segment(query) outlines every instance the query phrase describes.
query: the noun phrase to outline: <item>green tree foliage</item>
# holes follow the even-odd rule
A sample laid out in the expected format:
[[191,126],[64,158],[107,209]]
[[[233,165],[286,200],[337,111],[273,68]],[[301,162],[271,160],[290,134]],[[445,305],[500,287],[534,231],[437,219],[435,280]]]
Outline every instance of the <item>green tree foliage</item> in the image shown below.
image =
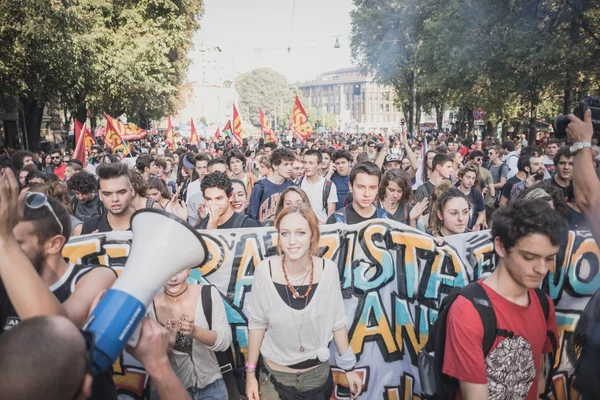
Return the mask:
[[[323,110],[313,106],[307,109],[305,109],[307,113],[308,119],[313,126],[314,127],[317,122],[319,127],[325,127],[331,130],[336,130],[339,124],[338,123],[337,116],[334,114],[326,112],[324,114]],[[319,114],[317,117],[317,112]]]
[[285,121],[286,126],[290,119],[294,98],[294,92],[289,86],[286,77],[280,73],[268,68],[260,68],[241,75],[236,79],[235,84],[236,89],[240,96],[239,105],[240,113],[248,116],[250,123],[256,126],[260,125],[260,120],[258,108],[260,107],[268,118],[277,118],[279,122]]
[[416,98],[419,106],[438,111],[438,124],[441,120],[439,113],[449,107],[459,110],[459,118],[473,126],[471,114],[474,108],[484,107],[491,123],[503,122],[505,128],[511,120],[530,128],[540,119],[550,122],[553,117],[570,109],[573,102],[598,89],[598,69],[600,46],[600,35],[595,34],[600,26],[600,4],[592,2],[537,0],[511,0],[505,1],[483,0],[398,0],[391,2],[380,0],[355,0],[356,10],[351,14],[353,26],[351,44],[354,56],[364,69],[375,73],[378,79],[395,87],[398,99],[405,107],[414,83],[410,80],[411,73],[416,79]]
[[91,109],[95,116],[106,112],[116,117],[126,112],[129,119],[142,125],[148,121],[174,112],[189,61],[186,55],[192,44],[192,38],[203,10],[202,0],[141,0],[137,1],[113,0],[46,1],[38,0],[3,0],[0,10],[0,44],[8,56],[0,61],[0,97],[4,99],[17,99],[23,113],[31,147],[37,149],[43,107],[51,101],[57,101],[73,114],[85,121],[86,109]]

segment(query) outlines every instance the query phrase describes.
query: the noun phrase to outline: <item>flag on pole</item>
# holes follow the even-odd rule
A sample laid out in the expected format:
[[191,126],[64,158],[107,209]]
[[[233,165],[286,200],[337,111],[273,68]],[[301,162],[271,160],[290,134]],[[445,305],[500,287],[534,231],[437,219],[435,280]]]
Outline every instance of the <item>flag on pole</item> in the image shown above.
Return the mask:
[[166,138],[166,142],[169,148],[173,151],[175,150],[175,146],[174,133],[172,125],[170,115],[168,118],[168,128]]
[[[85,168],[87,164],[87,160],[86,153],[88,149],[87,145],[88,141],[87,140],[88,138],[85,132],[86,128],[86,124],[81,125],[81,123],[75,119],[76,132],[76,136],[77,140],[76,145],[73,156],[73,158],[78,159],[82,164],[83,168]],[[77,124],[79,124],[79,134],[78,134]]]
[[312,134],[312,126],[308,120],[306,112],[299,100],[298,96],[296,96],[291,121],[290,119],[289,128],[295,137],[302,142],[305,142]]
[[424,166],[423,160],[426,158],[426,154],[428,150],[428,146],[427,139],[425,136],[424,139],[418,159],[419,166],[416,172],[415,177],[415,184],[413,185],[413,189],[415,190],[424,183],[422,179]]
[[220,138],[220,131],[218,126],[217,125],[217,129],[215,133],[215,138],[218,139]]
[[228,120],[224,128],[223,129],[222,133],[227,137],[231,137],[231,130],[232,132],[231,125],[231,121]]
[[128,148],[123,141],[122,137],[125,133],[125,127],[122,123],[106,114],[105,114],[107,121],[106,134],[104,140],[108,147],[109,147],[115,152],[118,150],[123,150],[123,152],[129,154],[130,152]]
[[191,131],[190,140],[191,144],[196,145],[200,150],[200,146],[198,134],[197,134],[194,123],[193,118],[191,120]]
[[233,105],[233,127],[232,134],[238,143],[239,147],[243,144],[242,135],[242,126],[241,119],[238,112],[236,107],[234,103]]
[[79,141],[79,136],[83,131],[85,144],[87,150],[91,150],[91,147],[96,144],[96,142],[90,130],[87,126],[87,124],[83,124],[76,119],[74,119],[75,125],[75,143],[77,144]]
[[266,119],[264,113],[260,107],[259,106],[260,123],[261,127],[261,131],[263,135],[265,142],[274,142],[277,146],[277,141],[276,141],[274,133],[270,125],[270,123],[268,119]]

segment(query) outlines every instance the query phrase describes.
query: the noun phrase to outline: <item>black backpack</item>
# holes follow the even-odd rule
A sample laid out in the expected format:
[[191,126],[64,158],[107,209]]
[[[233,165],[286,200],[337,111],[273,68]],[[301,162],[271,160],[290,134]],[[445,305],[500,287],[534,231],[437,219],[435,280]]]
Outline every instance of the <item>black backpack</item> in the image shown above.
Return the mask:
[[[245,368],[235,368],[235,362],[232,347],[230,346],[227,350],[214,352],[218,362],[223,379],[226,384],[229,395],[229,398],[240,398],[239,395],[245,395],[245,389],[246,385],[245,380]],[[212,300],[211,289],[213,285],[204,284],[201,289],[201,298],[204,314],[210,330],[212,330]]]
[[[332,181],[328,179],[325,179],[325,183],[324,183],[322,195],[323,203],[323,208],[326,212],[328,208],[328,203],[327,201],[329,197],[331,190],[332,185]],[[302,176],[297,179],[295,185],[301,188],[301,185],[305,177]]]
[[[512,337],[514,333],[497,327],[496,316],[488,296],[483,287],[478,282],[472,282],[458,291],[445,297],[442,302],[437,318],[432,326],[427,342],[418,355],[418,365],[421,388],[426,398],[441,400],[454,400],[458,394],[459,388],[458,380],[442,373],[444,358],[446,338],[446,328],[448,313],[451,305],[458,296],[463,296],[472,302],[482,321],[484,332],[482,343],[484,358],[489,354],[497,336]],[[548,298],[542,290],[534,289],[543,310],[546,322],[548,321],[550,310]],[[551,391],[551,387],[553,371],[551,366],[545,386],[544,399]],[[552,343],[553,356],[557,348],[556,338],[552,332],[547,331],[547,335]]]

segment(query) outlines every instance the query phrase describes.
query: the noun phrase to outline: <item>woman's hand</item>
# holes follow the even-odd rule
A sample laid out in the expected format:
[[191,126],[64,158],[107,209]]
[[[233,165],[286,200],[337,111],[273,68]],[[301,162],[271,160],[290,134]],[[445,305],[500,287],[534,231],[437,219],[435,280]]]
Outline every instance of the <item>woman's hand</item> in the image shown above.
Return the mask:
[[358,397],[362,390],[362,380],[356,371],[352,370],[354,371],[347,372],[345,373],[348,383],[351,394],[351,399],[355,399]]
[[195,329],[195,327],[194,320],[186,314],[182,314],[182,316],[180,320],[179,321],[179,330],[183,335],[188,336],[193,336]]
[[185,203],[185,202],[179,200],[178,195],[174,195],[171,200],[171,210],[172,214],[184,220],[186,222],[188,218],[188,214],[187,207]]
[[247,372],[246,375],[246,395],[248,400],[259,400],[259,386],[254,372]]
[[409,217],[412,220],[416,220],[420,217],[421,217],[423,213],[426,209],[428,205],[429,199],[430,198],[426,197],[423,200],[415,204],[415,205],[410,212]]

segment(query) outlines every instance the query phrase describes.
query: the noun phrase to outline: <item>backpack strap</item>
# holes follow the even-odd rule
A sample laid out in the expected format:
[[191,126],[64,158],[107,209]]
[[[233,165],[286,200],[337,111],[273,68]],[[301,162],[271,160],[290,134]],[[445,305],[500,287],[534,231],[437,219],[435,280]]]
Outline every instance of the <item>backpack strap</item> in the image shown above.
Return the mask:
[[[548,330],[547,329],[546,334],[551,343],[552,349],[549,360],[550,363],[547,374],[543,394],[539,397],[545,399],[549,397],[553,390],[553,377],[555,372],[554,363],[555,355],[558,348],[557,338],[552,331]],[[549,300],[546,294],[540,289],[536,287],[535,292],[543,311],[546,324],[550,317],[550,305]]]
[[297,185],[295,186],[301,187],[302,184],[304,179],[304,176],[301,176],[297,178],[295,184]]
[[472,282],[461,289],[460,294],[470,300],[478,313],[482,321],[484,333],[482,343],[484,358],[488,355],[492,347],[497,336],[504,336],[511,337],[512,333],[508,331],[499,329],[497,327],[497,319],[490,300],[484,288],[477,282]]
[[334,213],[336,223],[347,223],[346,207],[343,207],[343,208],[339,210]]
[[206,319],[210,330],[212,330],[212,302],[211,289],[212,285],[204,284],[201,289],[201,298],[203,310]]
[[233,214],[238,214],[234,216],[235,220],[234,220],[232,228],[239,228],[243,227],[244,222],[249,218],[251,218],[246,214],[235,213]]
[[328,198],[331,191],[331,187],[332,183],[331,180],[326,179],[323,188],[323,208],[326,212],[327,211],[328,205]]
[[388,218],[388,214],[387,213],[384,209],[377,207],[376,208],[376,217],[379,218]]

